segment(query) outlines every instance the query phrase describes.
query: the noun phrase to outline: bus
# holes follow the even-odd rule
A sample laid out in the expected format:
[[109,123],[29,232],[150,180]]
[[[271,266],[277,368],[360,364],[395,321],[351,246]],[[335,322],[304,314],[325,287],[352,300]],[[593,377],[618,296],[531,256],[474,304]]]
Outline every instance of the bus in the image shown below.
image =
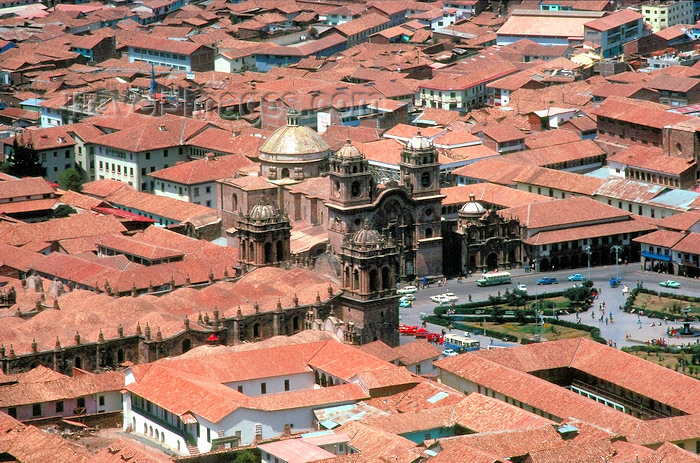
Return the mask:
[[461,353],[469,351],[479,350],[480,346],[480,343],[478,339],[473,339],[469,337],[451,333],[444,336],[443,347],[445,349],[452,349],[456,352]]
[[476,281],[477,286],[490,286],[504,284],[511,284],[511,274],[508,272],[493,272],[491,273],[484,273],[481,278]]

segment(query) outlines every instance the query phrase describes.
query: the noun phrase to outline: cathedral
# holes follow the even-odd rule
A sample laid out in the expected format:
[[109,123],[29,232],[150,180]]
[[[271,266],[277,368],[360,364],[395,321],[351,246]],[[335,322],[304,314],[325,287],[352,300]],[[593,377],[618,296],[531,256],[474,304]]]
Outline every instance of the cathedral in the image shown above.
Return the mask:
[[380,339],[390,345],[398,345],[398,299],[395,290],[398,283],[416,278],[441,276],[443,248],[439,166],[437,150],[429,139],[419,133],[408,142],[401,152],[399,181],[390,181],[383,185],[377,184],[361,151],[349,141],[333,154],[323,139],[313,130],[298,124],[298,113],[293,109],[288,113],[287,125],[276,130],[260,148],[260,176],[230,178],[218,181],[220,212],[229,245],[238,247],[241,272],[247,272],[265,266],[288,267],[294,265],[308,266],[340,282],[343,292],[333,313],[345,327],[347,340],[360,344]]

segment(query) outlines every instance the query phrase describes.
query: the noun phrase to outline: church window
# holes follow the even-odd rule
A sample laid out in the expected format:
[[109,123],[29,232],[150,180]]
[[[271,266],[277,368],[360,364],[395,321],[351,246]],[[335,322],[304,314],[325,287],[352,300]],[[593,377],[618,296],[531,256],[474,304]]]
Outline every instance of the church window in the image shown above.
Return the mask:
[[428,172],[424,172],[421,177],[421,183],[422,187],[426,188],[431,186],[432,182],[430,173]]
[[352,183],[351,188],[351,194],[354,198],[355,197],[359,196],[361,188],[360,185],[361,184],[357,181],[356,181]]

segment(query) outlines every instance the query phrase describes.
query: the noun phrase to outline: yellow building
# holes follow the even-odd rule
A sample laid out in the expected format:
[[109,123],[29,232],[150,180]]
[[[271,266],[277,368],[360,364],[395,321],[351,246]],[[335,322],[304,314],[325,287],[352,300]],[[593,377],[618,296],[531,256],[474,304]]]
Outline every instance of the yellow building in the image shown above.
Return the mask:
[[681,0],[679,1],[657,2],[642,5],[641,10],[644,17],[644,21],[652,27],[654,33],[677,24],[694,24],[694,6],[692,0]]

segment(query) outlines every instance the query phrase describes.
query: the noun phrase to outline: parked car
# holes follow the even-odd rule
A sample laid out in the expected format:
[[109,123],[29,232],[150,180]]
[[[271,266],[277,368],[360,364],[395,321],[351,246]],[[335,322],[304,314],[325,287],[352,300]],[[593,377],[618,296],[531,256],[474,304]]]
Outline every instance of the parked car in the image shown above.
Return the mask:
[[582,281],[586,278],[581,274],[577,273],[568,277],[568,280],[571,281]]
[[410,300],[406,300],[400,299],[399,303],[399,307],[402,308],[409,308],[412,306],[412,302]]
[[402,295],[406,294],[410,294],[414,293],[418,291],[417,287],[413,285],[407,285],[402,288],[397,290],[397,293]]
[[443,340],[443,336],[438,333],[429,333],[426,338],[427,341],[432,342],[437,342],[442,345]]
[[670,288],[678,288],[680,287],[680,283],[673,280],[665,280],[667,281],[659,282],[660,286]]
[[418,326],[416,325],[411,326],[403,324],[399,324],[399,330],[400,334],[408,334],[406,335],[415,334],[418,330]]
[[410,293],[409,294],[405,294],[399,299],[401,300],[414,301],[416,298],[414,294]]
[[439,295],[433,296],[429,299],[433,302],[440,304],[444,304],[458,301],[458,297],[452,293],[451,292],[447,292]]
[[452,349],[446,349],[442,352],[445,357],[450,357],[459,355],[458,354],[458,353]]
[[618,277],[613,277],[615,278],[610,279],[609,283],[611,287],[615,288],[619,286],[621,283],[622,279]]
[[430,331],[424,328],[420,328],[416,331],[415,336],[417,338],[427,338],[430,333],[431,335]]
[[540,278],[537,282],[538,285],[545,285],[554,284],[558,283],[558,279],[554,277],[550,277],[547,276]]
[[525,284],[521,283],[519,283],[518,285],[517,283],[516,289],[520,291],[527,291],[527,288]]

